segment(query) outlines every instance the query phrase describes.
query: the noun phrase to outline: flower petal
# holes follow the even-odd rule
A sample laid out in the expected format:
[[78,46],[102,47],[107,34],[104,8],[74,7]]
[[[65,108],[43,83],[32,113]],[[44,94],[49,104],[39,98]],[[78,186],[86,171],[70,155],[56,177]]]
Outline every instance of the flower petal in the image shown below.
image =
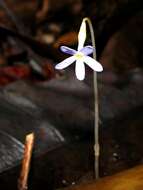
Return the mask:
[[75,70],[76,76],[78,80],[83,80],[85,77],[85,66],[82,60],[77,60],[76,63]]
[[83,21],[80,28],[78,35],[78,48],[77,48],[79,52],[83,47],[86,39],[86,25],[85,21]]
[[95,71],[100,72],[104,69],[103,68],[101,64],[99,62],[92,58],[88,56],[84,56],[84,58],[83,59],[86,64]]
[[89,55],[89,54],[93,53],[93,47],[91,46],[87,46],[83,47],[80,51],[81,52],[85,55]]
[[67,54],[72,55],[76,54],[77,52],[77,51],[73,49],[66,46],[61,46],[60,49],[61,51]]
[[74,56],[72,56],[68,58],[56,65],[55,68],[60,70],[65,68],[72,64],[76,59]]

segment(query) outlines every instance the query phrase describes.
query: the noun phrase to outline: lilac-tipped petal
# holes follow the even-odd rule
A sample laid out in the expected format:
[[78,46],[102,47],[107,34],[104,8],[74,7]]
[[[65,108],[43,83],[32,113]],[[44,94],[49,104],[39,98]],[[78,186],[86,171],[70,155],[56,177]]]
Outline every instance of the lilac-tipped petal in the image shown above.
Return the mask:
[[103,71],[103,67],[102,66],[99,62],[92,58],[88,56],[84,56],[84,62],[91,68],[95,71],[99,72]]
[[86,46],[84,47],[79,51],[85,55],[91,55],[89,54],[93,53],[93,49],[95,49],[91,46]]
[[76,76],[78,80],[83,80],[85,77],[85,66],[82,60],[77,60],[76,63],[75,70]]
[[74,56],[72,56],[68,58],[56,65],[55,68],[59,70],[63,69],[67,67],[73,63],[76,59]]
[[61,46],[60,49],[61,51],[67,54],[72,55],[76,54],[77,52],[77,51],[73,49],[66,46]]

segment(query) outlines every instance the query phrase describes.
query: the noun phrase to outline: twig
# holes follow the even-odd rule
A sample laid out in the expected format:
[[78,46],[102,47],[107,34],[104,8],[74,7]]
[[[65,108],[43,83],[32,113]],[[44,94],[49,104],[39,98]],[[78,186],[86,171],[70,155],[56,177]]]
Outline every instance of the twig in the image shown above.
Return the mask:
[[24,190],[28,189],[27,180],[28,182],[28,176],[30,168],[30,164],[33,147],[34,141],[34,133],[32,133],[26,136],[25,146],[24,155],[22,163],[22,167],[20,175],[18,182],[18,190]]
[[36,15],[36,17],[40,20],[42,20],[46,15],[49,9],[49,0],[44,0],[42,4],[42,6],[41,10],[38,11]]

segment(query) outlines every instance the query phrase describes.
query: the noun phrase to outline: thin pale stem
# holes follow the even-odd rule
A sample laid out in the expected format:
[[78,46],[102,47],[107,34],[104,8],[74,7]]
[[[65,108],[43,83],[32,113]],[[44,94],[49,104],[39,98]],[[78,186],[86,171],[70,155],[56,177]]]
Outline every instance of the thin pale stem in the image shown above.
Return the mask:
[[[95,142],[94,149],[95,161],[94,166],[95,174],[95,178],[98,179],[99,177],[99,159],[100,153],[99,136],[99,109],[98,92],[97,77],[97,73],[94,71],[93,83],[94,89],[94,103],[95,101],[94,108],[95,112],[93,113],[95,113],[94,126],[94,134]],[[93,51],[93,57],[96,61],[96,54],[95,43],[95,39],[94,30],[90,19],[86,17],[86,18],[83,19],[83,21],[87,22],[89,26],[91,37],[92,45],[94,50]]]

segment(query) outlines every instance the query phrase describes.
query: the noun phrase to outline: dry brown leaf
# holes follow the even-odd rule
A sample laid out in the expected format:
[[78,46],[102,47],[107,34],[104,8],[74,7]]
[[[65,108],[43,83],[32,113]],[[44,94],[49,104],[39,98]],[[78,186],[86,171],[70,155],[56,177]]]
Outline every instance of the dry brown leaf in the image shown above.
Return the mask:
[[77,39],[78,34],[76,32],[72,31],[73,32],[69,32],[65,34],[58,38],[54,45],[55,48],[57,48],[61,45],[65,45],[70,46],[75,44],[76,42],[77,44],[78,37]]

